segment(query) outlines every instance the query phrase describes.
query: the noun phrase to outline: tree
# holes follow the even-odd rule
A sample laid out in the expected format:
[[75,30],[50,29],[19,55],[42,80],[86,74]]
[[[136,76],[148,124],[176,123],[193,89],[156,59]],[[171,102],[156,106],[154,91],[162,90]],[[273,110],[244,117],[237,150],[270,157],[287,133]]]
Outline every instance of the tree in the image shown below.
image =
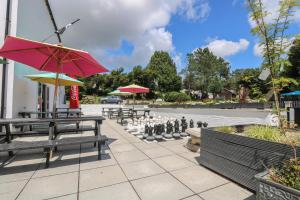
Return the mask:
[[282,132],[284,132],[283,127],[283,120],[281,116],[279,101],[279,97],[278,93],[283,89],[279,87],[282,85],[278,83],[281,79],[280,78],[280,69],[282,65],[286,63],[284,56],[286,52],[288,45],[289,38],[286,32],[290,23],[290,17],[292,16],[293,8],[298,5],[296,0],[284,0],[280,1],[277,15],[276,19],[269,23],[266,22],[266,17],[270,14],[266,11],[264,6],[262,0],[247,0],[251,15],[251,19],[255,22],[256,26],[252,29],[252,33],[256,35],[260,38],[260,45],[263,50],[264,61],[262,66],[270,71],[271,83],[274,94],[275,100],[275,104],[277,112],[279,119],[279,126]]
[[218,92],[223,89],[224,81],[228,78],[229,74],[229,63],[224,60],[223,58],[215,56],[212,52],[211,53],[207,47],[203,49],[199,48],[192,53],[187,55],[188,59],[188,67],[184,70],[185,76],[184,82],[185,88],[189,90],[189,91],[194,90],[200,90],[203,94],[211,91]]
[[298,79],[300,78],[300,36],[297,36],[294,40],[288,54],[288,58],[289,64],[286,64],[284,70],[283,75],[285,75],[287,77]]
[[222,80],[215,77],[214,77],[210,80],[209,81],[208,88],[208,92],[209,92],[213,94],[213,99],[215,99],[216,95],[222,91],[224,83],[224,81],[222,81]]
[[151,58],[149,63],[146,68],[146,72],[151,78],[151,83],[147,82],[150,84],[156,86],[155,90],[161,92],[180,91],[181,87],[181,77],[177,75],[176,65],[175,64],[170,56],[167,52],[161,51],[155,51]]
[[247,68],[243,69],[237,69],[231,73],[230,81],[232,82],[232,87],[235,91],[239,91],[241,87],[247,88],[249,91],[249,97],[252,99],[260,99],[264,97],[264,94],[266,94],[269,88],[264,82],[258,78],[261,72],[262,71],[258,68]]

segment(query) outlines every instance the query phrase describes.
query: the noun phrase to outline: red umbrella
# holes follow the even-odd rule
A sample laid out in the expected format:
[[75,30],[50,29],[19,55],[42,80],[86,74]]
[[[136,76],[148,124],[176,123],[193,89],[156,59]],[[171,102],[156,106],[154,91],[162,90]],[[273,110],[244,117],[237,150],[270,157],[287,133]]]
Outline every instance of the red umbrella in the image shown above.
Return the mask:
[[[122,92],[139,93],[149,93],[150,89],[149,91],[149,88],[144,87],[134,84],[129,85],[124,87],[119,87],[118,90],[120,90]],[[134,103],[135,105],[135,94],[133,97],[134,101]],[[133,106],[134,108],[134,104]]]
[[[105,67],[100,64],[87,52],[70,48],[64,47],[60,44],[56,45],[52,44],[38,42],[16,37],[8,36],[5,40],[4,44],[0,50],[0,56],[9,59],[16,61],[35,68],[42,71],[57,72],[57,79],[59,73],[64,73],[77,76],[86,77],[90,76],[97,73],[107,72],[108,71]],[[57,111],[56,110],[56,106],[57,92],[58,83],[56,83],[54,97],[53,112]]]

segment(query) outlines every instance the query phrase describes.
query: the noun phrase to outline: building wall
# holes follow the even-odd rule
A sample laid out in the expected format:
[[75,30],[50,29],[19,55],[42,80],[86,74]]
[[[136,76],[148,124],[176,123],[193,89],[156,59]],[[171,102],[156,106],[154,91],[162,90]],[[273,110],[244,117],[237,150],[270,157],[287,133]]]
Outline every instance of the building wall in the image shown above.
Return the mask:
[[[30,0],[19,0],[18,13],[17,36],[29,39],[38,41],[42,41],[54,32],[54,29],[49,15],[46,7],[44,1]],[[28,111],[37,110],[38,104],[38,83],[30,80],[24,77],[26,75],[40,73],[44,73],[31,67],[18,63],[16,63],[15,66],[14,80],[13,99],[13,116],[17,117],[18,112],[26,110]],[[54,89],[52,85],[50,85],[50,92],[49,107],[52,108],[53,94]],[[45,42],[52,43],[58,43],[56,36],[55,35]]]
[[[12,61],[8,61],[6,75],[6,83],[5,104],[5,117],[7,118],[11,118],[12,116],[13,104],[13,97],[14,77],[14,62]],[[9,35],[11,35],[15,36],[16,34],[16,29],[17,17],[18,11],[17,13],[18,5],[18,0],[11,0],[10,14]],[[6,16],[7,2],[6,0],[2,0],[1,2],[0,0],[0,42],[3,43],[4,41],[5,36]],[[2,80],[3,71],[3,67],[1,67],[1,71],[0,75],[1,79]],[[2,81],[1,81],[0,80],[1,88],[2,89]],[[0,96],[0,100],[1,98],[2,91],[1,91]]]

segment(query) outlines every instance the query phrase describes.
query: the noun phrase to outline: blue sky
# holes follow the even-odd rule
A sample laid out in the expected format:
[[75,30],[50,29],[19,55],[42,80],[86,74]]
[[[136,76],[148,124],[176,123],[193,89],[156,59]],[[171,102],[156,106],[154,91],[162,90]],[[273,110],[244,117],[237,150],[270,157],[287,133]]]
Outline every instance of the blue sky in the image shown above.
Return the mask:
[[[259,67],[262,59],[259,55],[258,41],[257,37],[252,35],[250,31],[251,27],[247,8],[245,4],[245,0],[109,0],[100,0],[96,1],[92,0],[73,0],[71,5],[68,1],[50,0],[58,26],[62,26],[75,19],[80,18],[80,22],[69,31],[64,33],[63,40],[66,45],[87,50],[109,69],[114,69],[122,67],[128,72],[134,65],[139,65],[146,66],[153,52],[157,50],[161,50],[169,52],[177,65],[179,71],[186,66],[186,54],[192,52],[195,48],[204,47],[208,47],[215,55],[224,57],[231,65],[231,69],[251,67]],[[271,13],[267,20],[269,22],[276,17],[279,0],[263,0],[266,10]],[[299,33],[300,11],[298,8],[294,16],[295,21],[290,27],[289,33]]]

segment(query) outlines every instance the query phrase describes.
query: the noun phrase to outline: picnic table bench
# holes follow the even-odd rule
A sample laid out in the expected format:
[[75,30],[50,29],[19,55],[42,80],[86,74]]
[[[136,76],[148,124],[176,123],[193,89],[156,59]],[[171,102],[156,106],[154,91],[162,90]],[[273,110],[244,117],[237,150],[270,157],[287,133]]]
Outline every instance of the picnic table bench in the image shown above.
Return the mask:
[[[46,155],[46,167],[48,167],[50,158],[51,157],[52,149],[62,146],[69,145],[87,143],[93,143],[98,146],[98,159],[101,159],[101,145],[104,145],[107,139],[105,135],[101,135],[101,131],[100,126],[105,118],[98,116],[83,116],[85,117],[71,118],[62,118],[54,119],[50,118],[40,119],[27,118],[25,119],[21,118],[13,119],[0,119],[0,126],[5,126],[5,143],[0,145],[0,152],[9,152],[9,156],[12,156],[14,151],[23,150],[34,149],[38,149],[43,148]],[[31,141],[29,142],[13,141],[11,137],[11,133],[10,126],[13,125],[22,124],[26,123],[49,123],[49,129],[48,131],[49,139],[45,141]],[[67,122],[72,123],[81,122],[84,121],[95,121],[95,136],[87,136],[68,138],[58,139],[55,134],[55,126],[59,123],[63,123]],[[62,128],[61,133],[69,130],[63,130]]]
[[121,123],[119,124],[123,125],[124,119],[129,119],[127,118],[132,119],[133,119],[134,115],[132,109],[124,110],[123,109],[118,111],[117,119],[117,123]]

